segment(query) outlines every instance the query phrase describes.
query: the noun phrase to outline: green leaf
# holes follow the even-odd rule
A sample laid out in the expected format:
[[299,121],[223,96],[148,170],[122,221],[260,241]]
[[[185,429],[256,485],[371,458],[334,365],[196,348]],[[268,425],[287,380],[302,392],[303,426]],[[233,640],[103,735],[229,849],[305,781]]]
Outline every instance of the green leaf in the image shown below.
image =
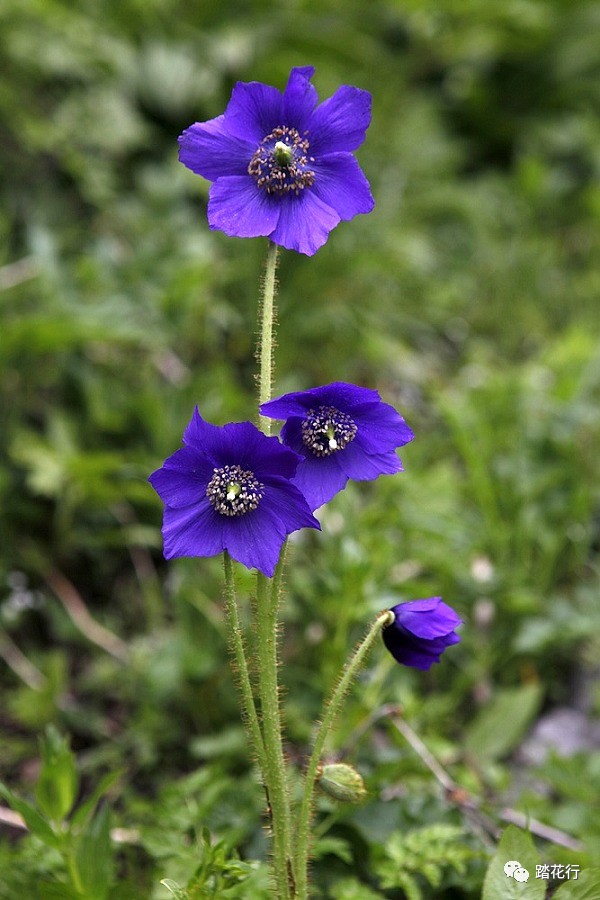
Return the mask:
[[[504,832],[487,870],[483,887],[482,900],[542,900],[545,896],[545,882],[535,878],[536,866],[539,862],[539,855],[530,835],[511,824]],[[520,870],[525,869],[528,874],[527,880],[521,882],[505,872],[505,867],[509,862],[513,863],[512,870],[516,870],[516,863],[520,863]]]
[[21,815],[30,832],[40,839],[46,845],[55,849],[60,849],[62,845],[60,837],[55,833],[50,825],[34,806],[16,796],[4,784],[0,783],[0,793],[12,808]]
[[98,802],[123,773],[121,769],[104,775],[92,793],[76,810],[71,819],[72,826],[85,826],[91,817]]
[[79,784],[75,757],[69,747],[67,739],[61,737],[53,726],[48,726],[45,737],[40,742],[42,761],[41,771],[35,790],[36,798],[41,809],[51,820],[57,823],[63,821],[73,807]]
[[331,900],[380,900],[385,895],[375,892],[362,882],[352,878],[348,878],[331,886],[330,891]]
[[417,882],[414,877],[405,872],[398,877],[398,886],[400,886],[406,895],[407,900],[423,900],[423,895]]
[[164,879],[159,883],[167,888],[176,899],[177,900],[188,900],[188,896],[187,891],[183,889],[174,881],[170,879]]
[[352,852],[348,841],[342,838],[331,836],[326,836],[317,841],[314,848],[313,855],[316,860],[328,855],[333,855],[350,865],[352,861]]
[[113,875],[113,852],[110,835],[109,810],[107,806],[102,806],[87,828],[77,840],[75,857],[76,863],[86,900],[105,900],[111,884]]
[[600,896],[600,868],[588,868],[580,872],[577,879],[572,878],[566,881],[556,892],[554,896],[554,900],[597,900]]
[[538,710],[542,697],[542,690],[539,685],[530,684],[517,688],[500,691],[470,724],[466,731],[464,746],[468,753],[480,760],[495,760],[504,756],[514,748],[521,738]]
[[74,889],[62,883],[57,882],[49,883],[42,882],[39,886],[39,895],[42,900],[81,900],[81,895],[77,893]]

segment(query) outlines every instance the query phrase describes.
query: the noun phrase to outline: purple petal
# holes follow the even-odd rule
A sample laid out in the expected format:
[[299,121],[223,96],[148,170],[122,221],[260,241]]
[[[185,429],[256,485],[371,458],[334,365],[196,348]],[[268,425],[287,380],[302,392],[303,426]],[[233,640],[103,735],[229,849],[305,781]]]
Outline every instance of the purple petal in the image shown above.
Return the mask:
[[304,417],[294,416],[286,421],[281,431],[281,439],[284,444],[289,447],[302,457],[306,456],[308,451],[303,441],[301,426]]
[[183,437],[184,444],[188,444],[206,454],[211,459],[220,452],[222,445],[222,428],[206,421],[202,417],[199,412],[198,407],[195,407],[193,415],[184,432]]
[[369,453],[380,453],[403,446],[414,439],[414,434],[403,418],[394,407],[379,400],[378,403],[366,404],[353,410],[351,414],[359,429],[356,439],[357,443]]
[[430,640],[444,636],[449,636],[462,621],[453,609],[438,597],[428,599],[399,604],[391,610],[395,613],[397,623],[412,634],[419,638]]
[[449,643],[443,639],[428,642],[415,639],[408,641],[403,639],[402,635],[395,631],[394,625],[384,629],[382,635],[385,645],[396,661],[401,664],[427,671],[433,663],[439,663],[441,655]]
[[224,115],[203,123],[194,123],[179,136],[179,160],[192,171],[211,181],[223,176],[240,175],[247,175],[248,165],[256,148],[254,143],[243,140],[229,133],[225,125]]
[[311,256],[326,242],[329,232],[339,224],[340,218],[337,212],[322,201],[309,189],[303,189],[298,196],[291,194],[284,195],[279,201],[279,220],[275,229],[270,235],[273,242],[286,248]]
[[331,405],[352,415],[353,407],[362,403],[381,401],[378,391],[349,383],[343,382],[335,382],[304,392],[319,402],[319,405]]
[[283,97],[283,116],[281,124],[296,128],[302,135],[307,128],[313,112],[318,101],[317,91],[310,81],[314,73],[314,66],[292,68]]
[[366,91],[344,84],[331,97],[320,104],[314,112],[309,123],[311,150],[312,156],[356,149],[365,140],[365,133],[371,121],[371,95]]
[[210,228],[221,230],[231,237],[254,237],[270,235],[276,227],[280,216],[280,202],[266,192],[259,189],[254,179],[248,175],[223,177],[214,182],[209,192],[208,219]]
[[368,455],[354,440],[341,451],[335,454],[333,458],[337,460],[339,466],[348,478],[359,481],[371,480],[385,474],[390,475],[404,470],[402,464],[394,451],[382,454]]
[[316,176],[313,188],[313,192],[326,204],[336,210],[343,220],[348,220],[359,214],[369,213],[374,207],[374,200],[371,193],[369,184],[354,156],[349,153],[340,152],[328,155],[311,164]]
[[292,392],[261,404],[260,409],[261,414],[269,418],[282,420],[293,416],[304,417],[307,411],[310,407],[310,403],[303,402],[303,398],[310,392]]
[[299,460],[297,454],[282,445],[277,437],[268,437],[259,431],[253,423],[249,422],[227,424],[219,429],[219,449],[214,458],[222,465],[238,465],[253,472],[259,480],[275,477],[291,478],[295,473]]
[[306,459],[299,464],[296,475],[293,480],[295,484],[303,494],[311,510],[315,510],[332,499],[338,492],[345,488],[349,478],[341,469],[335,456],[317,458],[313,457]]
[[382,634],[385,645],[399,663],[421,669],[428,669],[435,662],[439,662],[441,655],[446,648],[459,642],[460,638],[453,630],[462,623],[457,614],[438,597],[434,597],[400,604],[392,608],[395,618],[393,624],[385,628]]
[[214,511],[208,500],[201,503],[193,505],[184,509],[176,509],[165,505],[163,523],[164,555],[166,559],[185,556],[196,557],[207,557],[217,555],[224,549],[222,520],[224,518]]
[[[206,481],[210,480],[215,465],[239,465],[244,469],[250,469],[258,478],[281,477],[290,479],[295,473],[299,460],[297,454],[281,444],[277,437],[266,437],[252,422],[229,423],[222,427],[216,426],[204,420],[196,407],[191,420],[184,432],[183,441],[201,453],[201,458],[213,464]],[[193,465],[198,465],[194,458]]]
[[375,390],[343,382],[335,382],[326,385],[298,392],[292,392],[270,401],[260,406],[263,414],[276,419],[285,419],[291,416],[304,416],[307,410],[321,406],[332,406],[351,415],[355,405],[367,403],[378,403],[381,399],[379,393]]
[[276,126],[285,124],[282,119],[283,105],[283,97],[280,91],[274,87],[257,82],[238,82],[233,89],[231,97],[224,114],[227,127],[232,134],[245,141],[249,141],[257,146]]
[[177,451],[166,460],[162,467],[150,475],[149,481],[166,505],[175,508],[183,508],[205,499],[207,485],[213,473],[214,467],[208,458],[193,447],[184,447]]
[[286,531],[278,520],[271,515],[268,509],[264,509],[262,502],[257,509],[243,516],[232,518],[223,524],[225,547],[234,559],[249,568],[256,568],[269,578],[273,576],[286,535]]
[[268,511],[278,519],[287,534],[305,527],[311,527],[320,530],[320,523],[314,517],[304,496],[298,488],[284,479],[271,479],[260,506],[263,511]]
[[[293,451],[283,446],[277,437],[267,437],[260,432],[250,423],[243,423],[251,425],[253,433],[237,431],[235,446],[239,465],[251,469],[259,480],[263,480],[267,483],[273,478],[291,479],[296,471],[301,458]],[[226,430],[232,426],[225,426]]]

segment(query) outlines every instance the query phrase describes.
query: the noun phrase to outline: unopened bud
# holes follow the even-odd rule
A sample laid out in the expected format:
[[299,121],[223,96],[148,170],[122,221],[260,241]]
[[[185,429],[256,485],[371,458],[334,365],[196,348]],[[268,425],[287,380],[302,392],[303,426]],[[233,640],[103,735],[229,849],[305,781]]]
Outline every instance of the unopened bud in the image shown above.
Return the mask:
[[317,784],[323,792],[337,801],[355,803],[359,802],[367,794],[362,777],[353,767],[343,763],[334,763],[320,766],[317,777]]

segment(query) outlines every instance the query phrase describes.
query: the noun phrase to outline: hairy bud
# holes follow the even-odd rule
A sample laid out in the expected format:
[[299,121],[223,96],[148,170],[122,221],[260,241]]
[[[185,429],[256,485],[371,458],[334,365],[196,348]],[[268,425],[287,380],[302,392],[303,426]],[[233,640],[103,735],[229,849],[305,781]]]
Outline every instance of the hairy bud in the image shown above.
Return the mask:
[[352,766],[342,763],[334,763],[320,766],[317,776],[317,783],[320,789],[331,798],[341,802],[357,803],[361,801],[366,794],[366,790],[361,776]]

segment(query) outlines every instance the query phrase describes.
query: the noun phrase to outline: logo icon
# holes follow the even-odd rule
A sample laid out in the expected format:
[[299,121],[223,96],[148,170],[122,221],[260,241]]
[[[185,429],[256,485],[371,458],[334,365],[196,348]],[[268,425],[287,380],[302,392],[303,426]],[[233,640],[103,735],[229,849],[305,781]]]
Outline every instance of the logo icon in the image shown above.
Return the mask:
[[510,860],[505,863],[503,868],[506,876],[513,878],[518,882],[527,882],[529,878],[529,871],[522,866],[518,860]]

